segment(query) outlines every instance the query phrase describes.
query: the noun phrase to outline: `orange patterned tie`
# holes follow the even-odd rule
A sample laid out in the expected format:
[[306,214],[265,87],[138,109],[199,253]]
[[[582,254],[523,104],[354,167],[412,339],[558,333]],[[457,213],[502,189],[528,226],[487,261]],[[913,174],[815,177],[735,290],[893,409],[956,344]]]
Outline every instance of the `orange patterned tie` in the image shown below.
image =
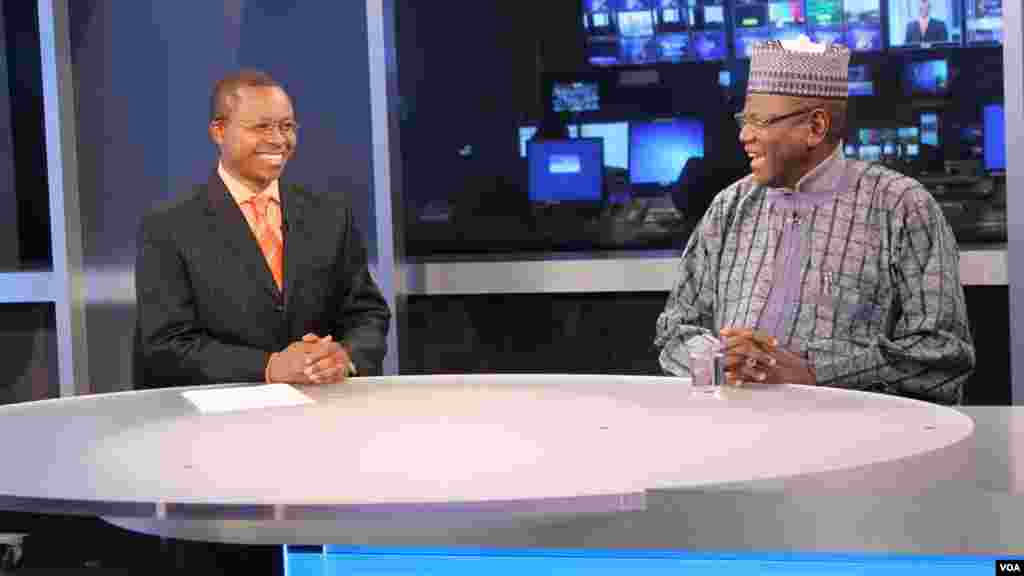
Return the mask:
[[280,210],[275,199],[261,194],[253,196],[242,205],[249,206],[250,217],[253,224],[253,231],[279,290],[283,288],[283,242],[280,236]]

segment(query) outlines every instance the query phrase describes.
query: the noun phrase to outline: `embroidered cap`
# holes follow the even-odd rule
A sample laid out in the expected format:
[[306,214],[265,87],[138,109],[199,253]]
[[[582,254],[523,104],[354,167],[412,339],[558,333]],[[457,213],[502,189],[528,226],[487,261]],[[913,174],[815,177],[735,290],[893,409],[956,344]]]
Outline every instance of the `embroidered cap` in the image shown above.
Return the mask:
[[839,99],[848,99],[848,72],[850,56],[850,50],[843,45],[814,43],[806,35],[792,41],[770,40],[753,45],[747,92],[794,96]]

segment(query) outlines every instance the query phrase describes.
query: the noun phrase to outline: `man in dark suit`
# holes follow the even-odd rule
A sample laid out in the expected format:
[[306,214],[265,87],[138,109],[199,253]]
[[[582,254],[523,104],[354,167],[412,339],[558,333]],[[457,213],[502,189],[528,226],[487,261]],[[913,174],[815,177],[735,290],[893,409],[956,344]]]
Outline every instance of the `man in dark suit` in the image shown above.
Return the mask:
[[354,373],[369,375],[380,373],[390,312],[368,269],[366,251],[344,192],[313,194],[302,187],[278,181],[296,146],[298,128],[290,99],[279,83],[260,71],[240,71],[217,82],[212,98],[209,134],[220,150],[219,163],[206,184],[197,186],[193,194],[145,215],[141,225],[136,274],[138,315],[135,352],[135,386],[144,388],[234,382],[280,382],[304,384],[341,382]]
[[[290,99],[279,83],[259,71],[242,71],[223,78],[214,87],[208,132],[220,151],[219,162],[206,184],[196,187],[193,194],[148,213],[141,222],[136,268],[137,320],[134,356],[135,387],[140,388],[198,385],[228,382],[281,382],[305,385],[342,382],[351,375],[379,374],[391,312],[369,272],[366,251],[344,192],[313,194],[301,187],[278,180],[296,145],[298,128]],[[170,542],[168,552],[192,571],[256,574],[282,574],[281,547]]]
[[930,0],[920,0],[919,9],[919,19],[907,23],[905,38],[905,44],[911,44],[947,42],[949,38],[947,29],[945,23],[941,20],[930,17]]

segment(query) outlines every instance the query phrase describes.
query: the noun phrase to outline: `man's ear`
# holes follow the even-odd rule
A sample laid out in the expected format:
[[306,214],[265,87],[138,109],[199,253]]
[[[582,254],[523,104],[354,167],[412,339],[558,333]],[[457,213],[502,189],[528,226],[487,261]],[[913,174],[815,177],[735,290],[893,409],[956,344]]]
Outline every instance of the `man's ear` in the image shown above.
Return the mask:
[[223,120],[217,119],[211,121],[208,126],[208,132],[211,139],[218,147],[222,145],[224,133],[224,127]]
[[831,128],[831,119],[826,112],[819,110],[815,110],[812,114],[810,121],[810,132],[808,136],[808,147],[813,148],[820,144],[826,139]]

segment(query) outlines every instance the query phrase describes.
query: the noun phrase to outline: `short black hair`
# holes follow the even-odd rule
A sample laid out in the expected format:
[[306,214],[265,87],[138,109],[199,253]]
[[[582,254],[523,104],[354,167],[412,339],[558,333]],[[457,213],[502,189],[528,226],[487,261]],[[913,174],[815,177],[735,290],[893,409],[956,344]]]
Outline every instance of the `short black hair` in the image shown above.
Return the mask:
[[226,75],[215,83],[211,97],[210,106],[210,122],[228,118],[237,104],[237,90],[242,86],[255,87],[275,87],[284,90],[283,86],[264,71],[253,69],[242,69]]

